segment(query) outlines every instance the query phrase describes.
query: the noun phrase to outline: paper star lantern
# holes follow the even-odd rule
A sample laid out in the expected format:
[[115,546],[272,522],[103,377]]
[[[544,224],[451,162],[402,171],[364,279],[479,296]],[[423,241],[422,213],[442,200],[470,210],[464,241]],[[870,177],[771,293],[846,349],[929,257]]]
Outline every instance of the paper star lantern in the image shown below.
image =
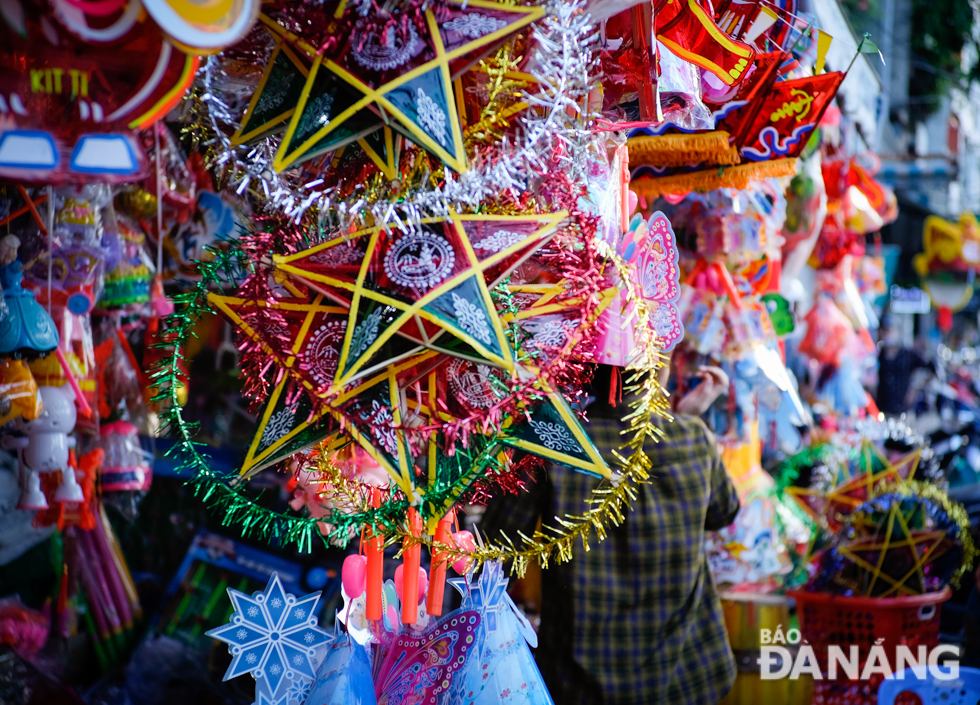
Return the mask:
[[517,417],[512,425],[505,427],[504,443],[554,462],[593,476],[609,479],[614,475],[563,396],[542,383],[541,388],[546,395],[545,402],[522,417]]
[[249,476],[304,449],[323,443],[329,452],[352,442],[358,443],[386,470],[400,488],[411,492],[410,470],[414,462],[403,431],[391,428],[402,421],[398,378],[410,375],[416,366],[435,356],[436,352],[426,351],[400,363],[388,365],[380,374],[354,385],[328,401],[315,407],[308,395],[299,390],[290,396],[288,380],[282,380],[273,391],[260,414],[258,425],[240,472]]
[[294,112],[309,73],[310,60],[303,52],[291,46],[281,37],[275,35],[275,46],[247,108],[241,126],[232,137],[232,145],[238,145],[252,141],[284,129]]
[[895,596],[917,595],[937,590],[950,582],[955,583],[971,563],[975,550],[970,539],[968,518],[962,507],[951,502],[946,494],[926,483],[903,481],[878,490],[870,500],[855,508],[846,518],[846,526],[835,536],[834,549],[822,555],[819,572],[813,578],[818,584],[830,579],[838,586],[865,596],[885,598]]
[[814,488],[786,487],[786,492],[792,496],[806,513],[815,519],[825,518],[832,529],[841,526],[837,516],[841,512],[848,513],[871,497],[874,489],[884,483],[913,478],[921,456],[921,450],[915,450],[892,462],[887,459],[879,448],[869,441],[864,441],[856,470],[853,475],[847,473],[845,468],[840,468],[834,480],[836,484],[828,489]]
[[[241,126],[232,137],[232,145],[240,145],[286,130],[301,98],[314,60],[300,48],[287,42],[283,36],[272,32],[275,46],[247,108]],[[334,132],[303,152],[295,162],[307,160],[328,152],[337,151],[339,155],[346,146],[356,142],[388,179],[396,179],[400,139],[375,113],[365,109],[349,119],[344,128]],[[297,127],[285,148],[289,151],[320,125],[308,121]]]
[[324,443],[332,451],[350,442],[326,414],[325,407],[314,408],[309,396],[301,392],[288,393],[289,381],[284,379],[274,388],[259,415],[257,428],[239,473],[244,477],[250,477],[263,469],[283,460],[296,453],[319,443]]
[[288,32],[267,14],[260,18],[269,28],[315,58],[273,166],[278,172],[288,168],[312,149],[320,149],[324,140],[340,129],[351,133],[359,127],[346,124],[371,107],[394,127],[441,159],[446,165],[458,172],[466,171],[467,164],[460,121],[452,91],[452,81],[483,52],[543,15],[543,8],[519,7],[481,0],[449,0],[436,7],[430,6],[415,17],[408,12],[393,19],[370,9],[358,19],[345,1],[336,5],[334,20],[349,24],[351,29],[332,51],[323,54],[305,40]]
[[292,255],[273,258],[279,271],[349,307],[349,318],[333,388],[337,389],[363,375],[385,343],[397,334],[422,346],[460,357],[481,361],[513,371],[513,354],[488,291],[550,239],[567,213],[523,216],[461,215],[422,219],[414,229],[369,228]]

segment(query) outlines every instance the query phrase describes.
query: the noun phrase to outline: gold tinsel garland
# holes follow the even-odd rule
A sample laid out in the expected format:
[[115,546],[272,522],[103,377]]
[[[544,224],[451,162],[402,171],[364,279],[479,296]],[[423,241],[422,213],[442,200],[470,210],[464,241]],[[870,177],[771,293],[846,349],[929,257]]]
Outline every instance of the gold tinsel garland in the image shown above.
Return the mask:
[[625,290],[625,306],[633,305],[635,314],[633,321],[638,343],[637,352],[627,365],[627,377],[624,383],[624,395],[635,397],[629,403],[632,410],[622,421],[629,423],[629,428],[621,433],[630,437],[622,448],[631,450],[628,458],[615,451],[615,456],[622,469],[613,483],[598,486],[587,501],[593,507],[582,515],[569,515],[555,519],[559,526],[543,526],[530,537],[519,532],[520,543],[503,534],[499,543],[487,543],[469,551],[425,537],[413,537],[404,528],[389,538],[387,544],[402,542],[402,548],[419,543],[427,545],[430,551],[449,563],[465,557],[473,568],[487,561],[511,562],[511,572],[522,577],[532,561],[537,561],[542,568],[547,568],[550,560],[561,563],[571,560],[574,544],[581,540],[584,549],[588,552],[590,535],[594,531],[599,542],[605,539],[607,522],[617,526],[625,519],[625,510],[637,497],[635,485],[649,482],[650,461],[643,449],[647,440],[659,441],[664,434],[652,421],[657,416],[671,419],[666,392],[657,380],[657,373],[668,360],[661,354],[652,328],[649,324],[650,310],[645,300],[637,294],[630,275],[630,266],[607,244],[600,241],[596,250],[615,267]]

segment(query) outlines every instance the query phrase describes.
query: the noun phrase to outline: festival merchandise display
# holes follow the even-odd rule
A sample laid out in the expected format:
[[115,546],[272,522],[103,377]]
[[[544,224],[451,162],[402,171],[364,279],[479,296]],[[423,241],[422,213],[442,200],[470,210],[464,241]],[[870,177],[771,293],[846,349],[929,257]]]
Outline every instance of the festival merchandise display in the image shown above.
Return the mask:
[[[711,60],[698,61],[689,58],[690,40],[677,42],[672,35],[678,24],[662,14],[654,16],[661,60],[669,68],[681,57],[699,67],[683,79],[672,73],[661,74],[668,106],[655,114],[647,106],[653,104],[640,89],[639,113],[627,106],[623,121],[608,126],[627,128],[633,189],[643,198],[728,187],[743,189],[754,179],[794,175],[799,157],[847,73],[822,71],[832,38],[814,27],[812,18],[796,15],[797,2],[783,4],[728,4],[718,11],[717,25],[711,29],[712,17],[697,15],[704,29],[694,46],[711,46]],[[603,56],[608,64],[620,69],[638,45],[620,40],[619,48]],[[630,28],[612,27],[614,18],[607,25],[607,37],[629,36]],[[629,88],[637,83],[625,70],[620,80]],[[857,51],[878,51],[866,39]],[[721,25],[733,33],[730,38],[720,31]],[[607,94],[606,105],[618,93]],[[661,83],[652,84],[659,93]]]
[[[666,408],[654,378],[660,352],[683,337],[677,232],[666,212],[638,218],[623,175],[627,156],[600,133],[581,133],[575,103],[589,95],[587,58],[571,36],[587,37],[587,26],[566,7],[549,7],[533,35],[523,31],[541,12],[488,3],[448,3],[412,10],[331,8],[314,18],[297,4],[264,5],[258,28],[234,50],[209,58],[201,74],[205,93],[193,95],[184,116],[200,117],[216,138],[187,134],[237,192],[259,195],[259,206],[238,238],[216,243],[194,267],[200,283],[179,297],[161,332],[175,350],[151,371],[167,416],[200,496],[248,534],[310,547],[317,537],[341,546],[360,535],[360,553],[344,562],[345,621],[349,636],[327,656],[311,690],[327,701],[368,690],[367,671],[379,700],[422,695],[450,702],[504,700],[520,686],[498,669],[498,691],[465,685],[477,664],[466,652],[467,629],[495,632],[507,625],[487,612],[441,614],[447,563],[484,590],[494,574],[491,561],[510,560],[520,574],[530,561],[568,560],[572,544],[623,511],[630,483],[645,479],[643,441],[651,432],[643,419]],[[236,477],[218,477],[193,444],[189,427],[174,399],[177,355],[187,343],[189,331],[210,311],[220,314],[236,329],[243,390],[258,423]],[[507,544],[476,543],[453,526],[454,506],[496,492],[520,492],[532,455],[607,479],[590,511]],[[610,467],[594,447],[577,416],[586,361],[610,361],[634,370],[626,385],[639,399],[622,466]],[[715,21],[694,4],[664,24],[658,36],[678,58],[665,81],[698,75],[680,64],[712,66],[736,87],[755,52],[739,42],[693,40]],[[236,659],[229,677],[248,670],[258,676],[257,697],[278,703],[316,665],[311,661],[290,671],[245,665],[251,637],[231,627],[214,634],[229,642]],[[310,515],[276,513],[256,503],[246,486],[277,466],[297,477],[293,504]],[[381,582],[381,544],[400,541],[402,561],[391,584]],[[443,638],[446,630],[459,630],[447,661],[414,653]],[[539,684],[524,696],[548,700],[524,652],[514,665],[524,684]],[[483,53],[472,99],[453,98],[450,85],[473,85],[465,70]],[[402,669],[416,658],[437,669],[419,682]],[[432,553],[431,575],[419,567],[423,543]],[[365,465],[380,469],[382,481],[362,479]],[[773,202],[759,203],[760,221],[773,215]],[[750,329],[737,342],[754,350]],[[543,166],[558,159],[564,166],[558,174]],[[367,660],[356,644],[375,643]],[[762,276],[749,262],[746,281]],[[256,663],[273,663],[264,650]]]
[[[598,25],[579,2],[509,3],[487,0],[387,3],[341,1],[13,0],[0,7],[0,197],[0,281],[0,419],[22,511],[60,547],[49,616],[12,602],[0,611],[18,653],[35,653],[47,633],[66,639],[87,632],[100,670],[124,664],[140,633],[142,605],[121,548],[143,497],[162,474],[147,439],[157,435],[182,483],[225,531],[270,546],[267,551],[191,525],[186,503],[165,517],[192,545],[129,669],[142,674],[152,653],[176,671],[180,649],[201,654],[214,639],[230,647],[225,680],[251,674],[256,704],[552,702],[531,655],[537,635],[507,593],[506,572],[571,560],[575,544],[604,539],[653,472],[643,446],[658,439],[653,417],[669,415],[669,400],[656,378],[674,350],[678,398],[698,383],[698,366],[721,363],[732,385],[707,415],[744,504],[735,525],[709,538],[708,556],[717,580],[747,590],[773,591],[800,582],[808,559],[832,563],[835,590],[926,592],[947,581],[972,554],[953,506],[903,473],[849,460],[849,479],[795,490],[763,470],[763,452],[805,453],[811,407],[850,411],[869,404],[847,397],[864,368],[843,364],[870,352],[868,301],[884,282],[860,239],[895,216],[894,199],[874,180],[875,160],[816,145],[846,71],[823,71],[830,38],[792,3],[644,2],[628,9],[609,7]],[[547,462],[601,478],[584,515],[548,519],[534,534],[487,541],[463,522],[466,505],[518,493]],[[633,406],[616,463],[602,457],[583,421],[594,362],[626,368],[620,390]],[[806,397],[786,364],[781,340],[805,324],[800,350],[838,372],[837,394]],[[804,319],[781,287],[780,271],[796,276],[811,254],[821,265],[816,303]],[[822,533],[842,497],[855,504],[842,541]],[[907,576],[897,568],[907,547],[929,547],[929,559]],[[300,566],[312,551],[347,551],[331,568]],[[927,267],[951,261],[937,223]],[[871,474],[858,497],[847,483]],[[117,535],[116,514],[131,522]]]

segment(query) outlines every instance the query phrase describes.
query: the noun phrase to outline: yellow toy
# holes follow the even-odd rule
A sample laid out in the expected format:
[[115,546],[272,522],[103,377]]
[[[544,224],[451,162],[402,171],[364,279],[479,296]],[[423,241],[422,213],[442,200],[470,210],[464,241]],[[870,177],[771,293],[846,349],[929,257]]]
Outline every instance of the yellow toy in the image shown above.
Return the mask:
[[923,279],[923,288],[929,295],[935,306],[955,311],[962,309],[972,298],[974,287],[960,276],[980,267],[980,226],[972,213],[963,213],[956,224],[936,216],[926,217],[923,232],[924,252],[916,255],[912,264]]
[[0,362],[0,425],[4,424],[19,416],[27,420],[37,419],[42,409],[36,382],[24,360],[5,359]]

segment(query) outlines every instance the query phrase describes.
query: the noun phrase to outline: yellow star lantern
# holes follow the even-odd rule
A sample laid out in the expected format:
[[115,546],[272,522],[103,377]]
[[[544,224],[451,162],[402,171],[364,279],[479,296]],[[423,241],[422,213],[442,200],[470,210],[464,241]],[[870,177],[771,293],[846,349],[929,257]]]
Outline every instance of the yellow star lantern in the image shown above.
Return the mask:
[[441,159],[447,166],[460,173],[468,169],[460,120],[452,93],[453,79],[475,62],[482,54],[543,15],[544,8],[509,5],[483,0],[446,0],[417,11],[411,9],[385,14],[370,8],[362,14],[362,8],[350,9],[346,0],[335,5],[330,35],[341,38],[332,49],[324,53],[265,14],[259,18],[269,29],[313,58],[306,80],[273,165],[279,172],[302,160],[312,150],[322,152],[352,139],[352,135],[364,128],[368,111]]
[[556,213],[524,216],[460,215],[451,212],[448,217],[423,219],[415,225],[392,230],[381,227],[367,228],[292,255],[274,257],[275,266],[283,273],[349,308],[348,321],[332,392],[372,370],[371,361],[396,334],[426,348],[495,365],[509,371],[515,370],[512,353],[489,291],[553,236],[567,212]]
[[[828,489],[803,488],[790,486],[785,489],[809,516],[818,521],[824,518],[832,528],[840,526],[837,515],[841,512],[848,513],[872,497],[875,489],[885,483],[914,478],[921,456],[921,449],[917,449],[891,462],[875,444],[865,440],[862,444],[858,465],[859,471],[852,476],[841,469],[835,479],[836,485]],[[876,465],[882,469],[875,471]]]
[[[918,505],[911,506],[907,515],[902,509],[900,502],[896,499],[890,503],[888,512],[882,521],[875,521],[868,517],[857,516],[852,519],[852,524],[865,534],[838,547],[838,552],[863,572],[866,584],[863,588],[864,596],[889,597],[921,594],[925,583],[924,566],[950,549],[946,530],[914,530],[910,528],[910,516],[922,510]],[[904,553],[911,556],[906,562],[911,564],[904,574],[893,576],[884,570],[889,554]]]
[[[301,99],[315,56],[288,42],[283,35],[267,27],[274,39],[275,46],[243,117],[242,124],[230,140],[236,145],[252,142],[287,129]],[[294,162],[304,161],[334,150],[339,154],[350,144],[356,143],[388,179],[397,178],[400,140],[378,115],[366,109],[350,117],[342,130],[338,130],[305,151]],[[300,132],[312,126],[307,122]],[[294,130],[293,138],[298,137]]]

